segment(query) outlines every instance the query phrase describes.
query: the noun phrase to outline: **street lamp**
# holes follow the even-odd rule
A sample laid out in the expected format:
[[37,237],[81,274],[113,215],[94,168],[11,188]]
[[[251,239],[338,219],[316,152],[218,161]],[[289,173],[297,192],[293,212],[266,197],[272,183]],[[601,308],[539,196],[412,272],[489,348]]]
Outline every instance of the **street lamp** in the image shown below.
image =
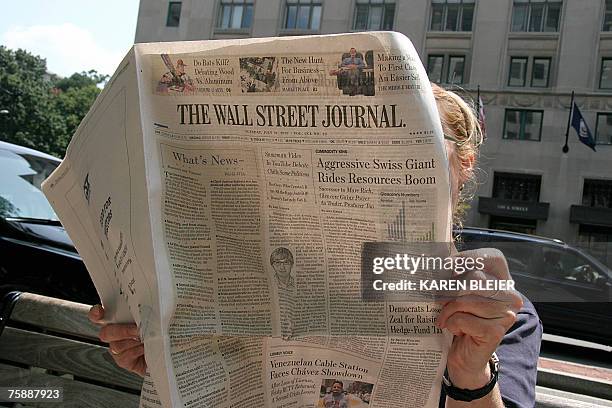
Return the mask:
[[[10,112],[8,109],[0,109],[0,135],[2,136],[2,140],[4,140],[4,136],[5,124],[8,120]],[[3,119],[7,117],[7,120]]]
[[[16,94],[2,87],[0,87],[0,90],[8,95],[12,96],[16,96]],[[10,111],[7,109],[2,108],[1,110],[0,108],[0,116],[2,116],[10,114]],[[21,94],[21,92],[20,91],[17,95]]]

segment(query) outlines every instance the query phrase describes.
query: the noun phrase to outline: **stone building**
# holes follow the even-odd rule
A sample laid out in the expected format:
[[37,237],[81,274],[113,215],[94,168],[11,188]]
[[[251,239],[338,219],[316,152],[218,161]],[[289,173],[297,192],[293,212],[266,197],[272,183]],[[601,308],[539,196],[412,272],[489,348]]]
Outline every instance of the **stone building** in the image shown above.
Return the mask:
[[[479,86],[486,113],[487,140],[482,150],[480,175],[476,195],[466,221],[467,225],[512,230],[557,238],[589,249],[612,265],[612,199],[612,0],[189,0],[179,1],[141,0],[135,42],[216,39],[333,33],[370,30],[393,30],[403,33],[412,40],[432,80],[453,88],[460,88],[473,98]],[[579,142],[574,130],[570,128],[568,153],[562,153],[570,108],[571,91],[597,143],[594,151]]]

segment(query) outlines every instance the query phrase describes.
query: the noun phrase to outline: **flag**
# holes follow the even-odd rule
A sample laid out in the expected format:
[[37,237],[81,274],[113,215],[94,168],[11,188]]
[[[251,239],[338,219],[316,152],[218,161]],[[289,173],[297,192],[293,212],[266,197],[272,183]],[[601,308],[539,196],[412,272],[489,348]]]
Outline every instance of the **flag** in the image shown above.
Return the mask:
[[574,101],[571,123],[571,125],[576,131],[580,141],[584,144],[589,147],[595,152],[595,142],[589,129],[578,107]]
[[486,122],[484,109],[484,105],[481,97],[479,95],[478,100],[478,119],[482,132],[482,137],[484,141],[486,138]]

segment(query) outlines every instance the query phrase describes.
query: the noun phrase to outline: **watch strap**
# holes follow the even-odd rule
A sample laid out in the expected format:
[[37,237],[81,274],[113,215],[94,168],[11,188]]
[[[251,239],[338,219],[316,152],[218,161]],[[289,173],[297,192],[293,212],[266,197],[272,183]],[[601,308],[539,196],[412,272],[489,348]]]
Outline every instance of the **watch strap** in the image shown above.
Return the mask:
[[491,374],[491,378],[489,382],[481,388],[473,390],[459,388],[454,386],[448,377],[448,372],[446,371],[443,377],[442,386],[447,396],[458,401],[470,402],[481,398],[489,394],[493,389],[498,381],[499,371],[499,360],[494,352],[489,362]]

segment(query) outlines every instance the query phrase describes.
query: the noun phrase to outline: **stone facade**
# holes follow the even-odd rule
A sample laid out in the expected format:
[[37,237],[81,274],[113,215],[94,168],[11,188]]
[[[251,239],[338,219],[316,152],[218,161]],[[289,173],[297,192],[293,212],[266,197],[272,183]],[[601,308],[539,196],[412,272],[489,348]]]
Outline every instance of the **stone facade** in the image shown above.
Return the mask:
[[[612,180],[612,145],[598,145],[596,153],[579,142],[574,131],[570,129],[568,154],[562,153],[569,111],[571,91],[575,91],[575,99],[594,135],[598,113],[612,113],[612,90],[599,89],[603,57],[612,57],[612,32],[602,32],[605,7],[605,0],[562,0],[558,32],[512,32],[513,0],[475,0],[472,31],[430,31],[432,0],[395,0],[393,29],[409,36],[426,65],[430,55],[465,55],[464,82],[459,86],[474,97],[478,86],[485,105],[488,138],[482,150],[476,196],[492,198],[495,172],[536,175],[541,177],[539,203],[549,203],[547,218],[535,221],[533,232],[575,243],[579,241],[579,223],[570,222],[570,206],[582,204],[584,179]],[[183,0],[179,27],[166,27],[168,1],[141,0],[135,42],[214,39],[350,32],[353,28],[358,0],[320,0],[321,18],[318,30],[287,30],[283,28],[288,0],[253,0],[253,17],[250,27],[233,30],[222,30],[216,27],[221,5],[221,0]],[[510,59],[517,56],[529,58],[550,58],[549,86],[544,88],[508,86]],[[505,109],[535,109],[543,111],[540,141],[503,139]],[[476,198],[467,216],[466,225],[490,227],[494,216],[489,207],[481,212]],[[498,216],[504,216],[505,221],[521,218],[520,211],[529,211],[528,207],[512,211],[502,202]],[[612,209],[608,219],[591,221],[612,239]],[[609,251],[612,260],[612,247]]]

